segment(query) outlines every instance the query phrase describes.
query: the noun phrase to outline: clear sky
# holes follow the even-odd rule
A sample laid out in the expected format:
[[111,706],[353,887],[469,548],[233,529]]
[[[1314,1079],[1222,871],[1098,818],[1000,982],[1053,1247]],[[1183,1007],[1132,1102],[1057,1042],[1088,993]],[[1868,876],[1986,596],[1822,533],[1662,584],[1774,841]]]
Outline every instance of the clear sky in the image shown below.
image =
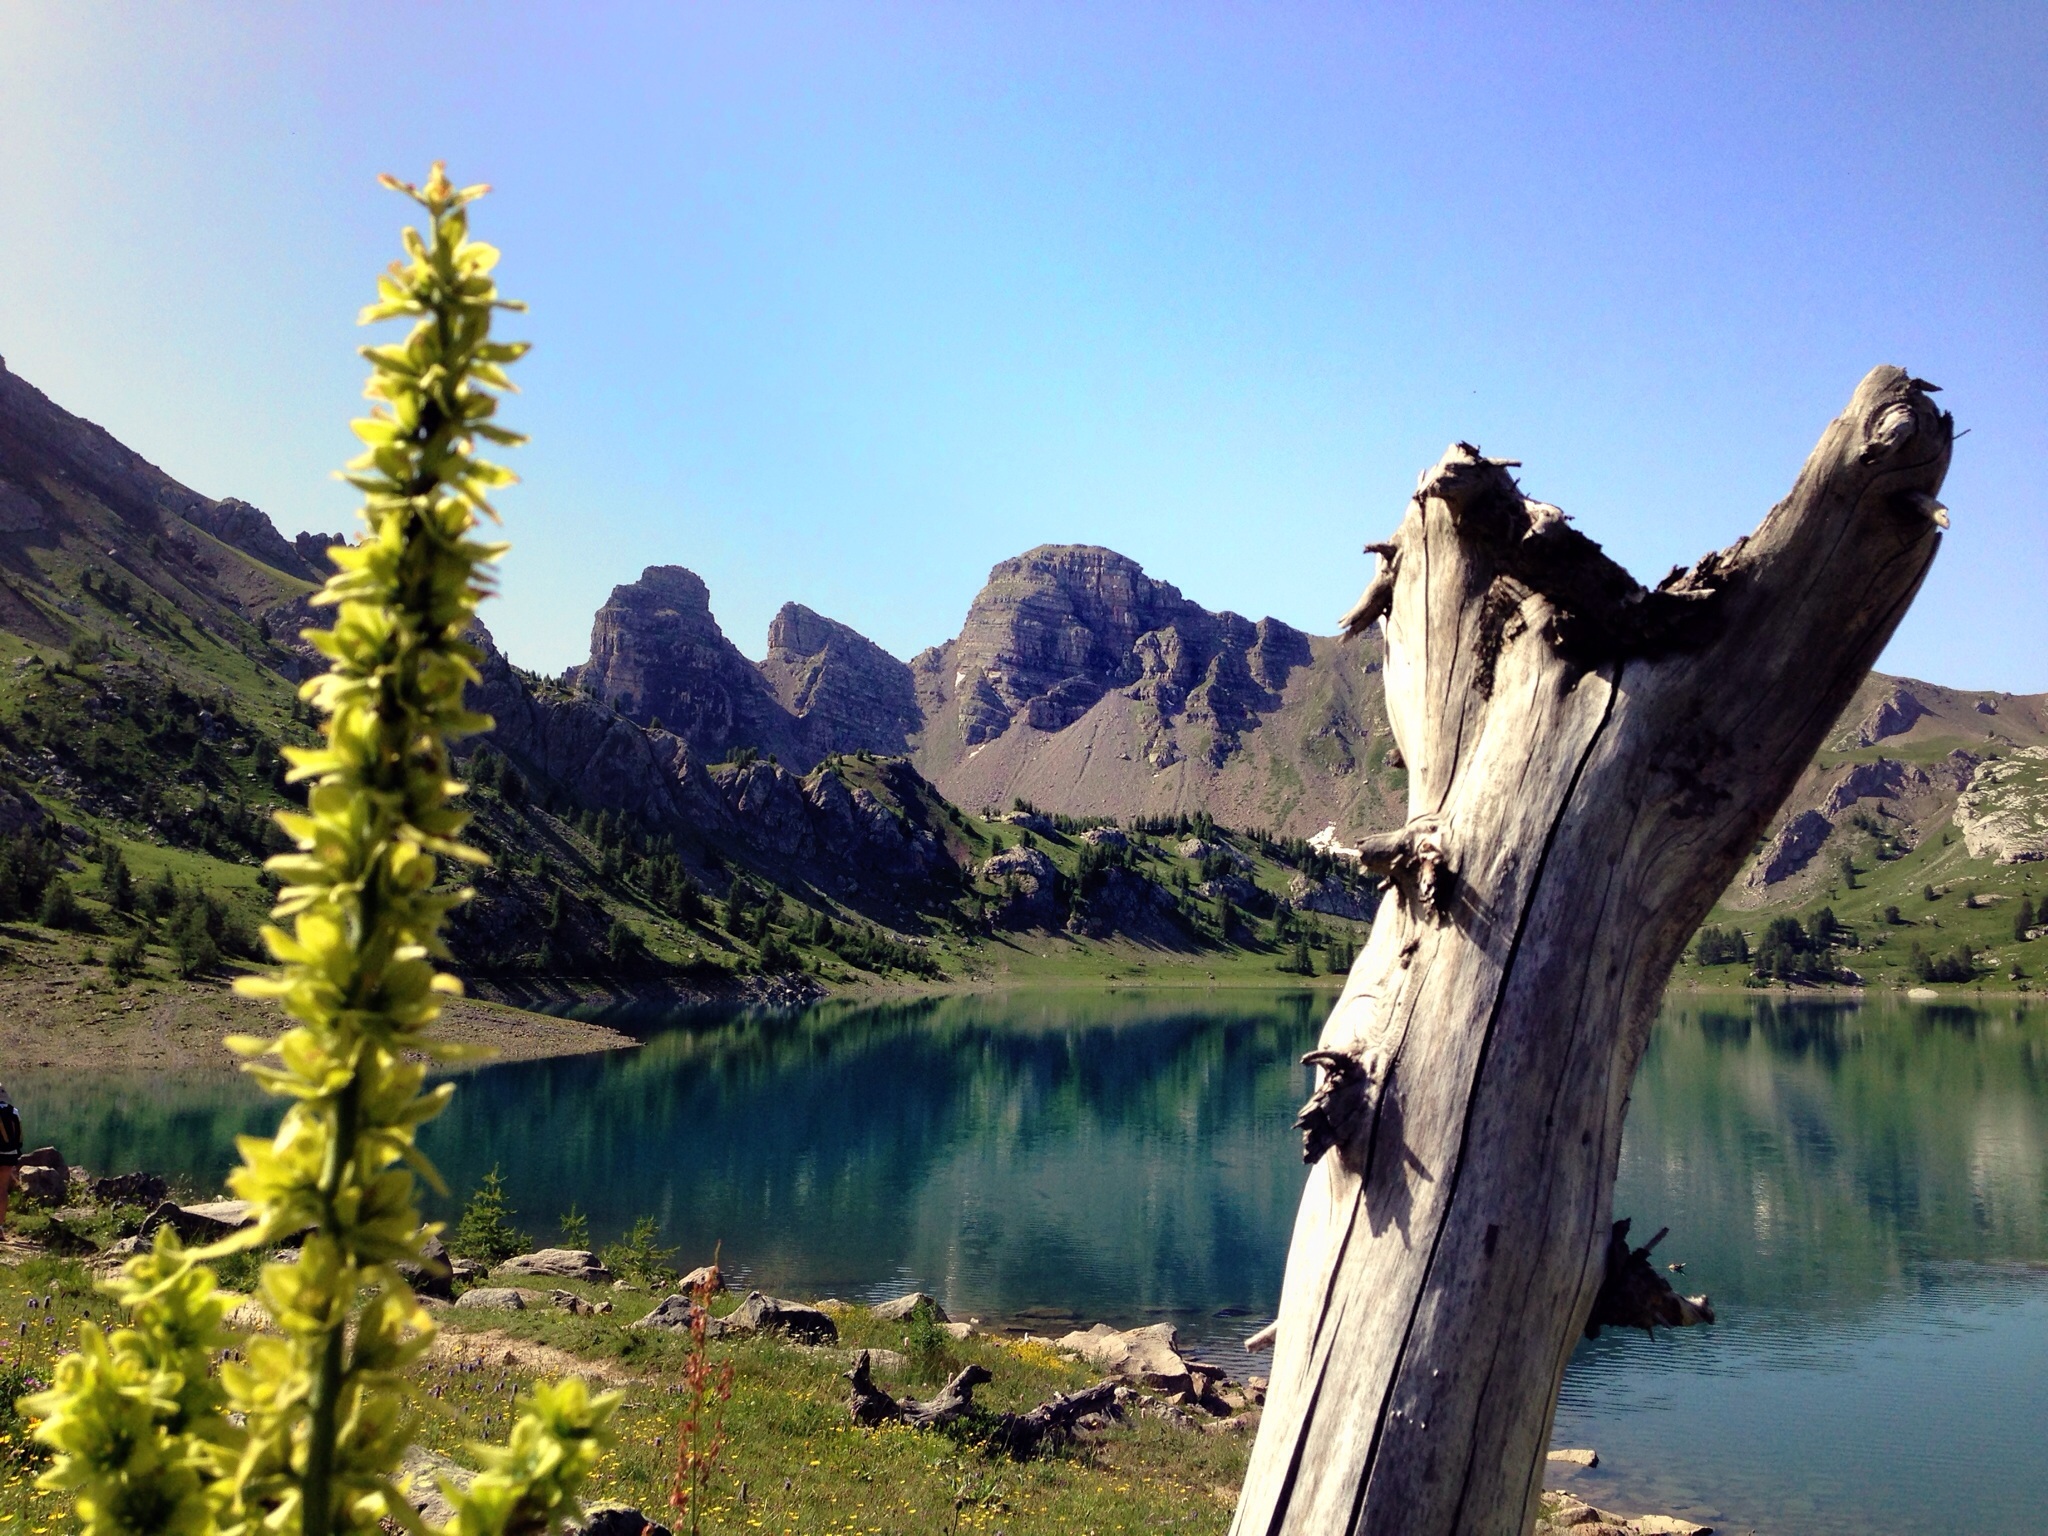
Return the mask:
[[795,598],[907,655],[950,637],[992,563],[1046,540],[1109,544],[1205,604],[1328,632],[1369,574],[1359,544],[1392,528],[1416,475],[1456,437],[1524,461],[1523,480],[1648,580],[1753,526],[1869,366],[1893,361],[1943,385],[1964,437],[1946,491],[1955,529],[1883,666],[1966,687],[2048,689],[2048,7],[2034,4],[1521,7],[1206,5],[116,6],[14,0],[0,9],[0,352],[12,369],[205,493],[256,501],[285,529],[349,527],[350,496],[326,476],[347,455],[361,372],[352,322],[405,212],[374,173],[420,176],[434,156],[499,189],[477,215],[536,346],[507,419],[535,434],[504,503],[515,548],[490,622],[517,661],[552,671],[583,657],[592,609],[646,563],[684,563],[705,576],[726,631],[755,656],[774,608]]

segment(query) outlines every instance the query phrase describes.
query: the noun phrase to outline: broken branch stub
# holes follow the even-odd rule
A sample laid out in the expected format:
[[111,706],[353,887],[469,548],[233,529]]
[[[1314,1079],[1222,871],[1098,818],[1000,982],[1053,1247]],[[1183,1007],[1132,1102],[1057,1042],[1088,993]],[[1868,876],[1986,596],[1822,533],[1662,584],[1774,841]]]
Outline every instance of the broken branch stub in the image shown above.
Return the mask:
[[1458,444],[1424,478],[1350,627],[1384,621],[1389,722],[1409,775],[1409,825],[1371,850],[1395,887],[1323,1031],[1312,1168],[1289,1251],[1268,1400],[1235,1520],[1236,1533],[1522,1534],[1531,1527],[1561,1374],[1607,1273],[1612,1189],[1628,1089],[1671,967],[1894,630],[1934,556],[1953,427],[1919,380],[1883,367],[1866,377],[1782,501],[1752,535],[1645,590],[1548,505],[1524,497],[1505,464]]

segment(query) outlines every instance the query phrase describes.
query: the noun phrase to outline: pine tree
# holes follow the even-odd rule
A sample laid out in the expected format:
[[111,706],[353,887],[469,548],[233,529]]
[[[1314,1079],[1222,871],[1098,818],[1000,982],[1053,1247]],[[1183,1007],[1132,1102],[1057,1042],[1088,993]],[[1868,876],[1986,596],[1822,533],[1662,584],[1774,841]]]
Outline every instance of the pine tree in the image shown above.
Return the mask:
[[2014,922],[2014,936],[2016,940],[2025,940],[2030,929],[2035,926],[2036,914],[2029,894],[2022,893]]

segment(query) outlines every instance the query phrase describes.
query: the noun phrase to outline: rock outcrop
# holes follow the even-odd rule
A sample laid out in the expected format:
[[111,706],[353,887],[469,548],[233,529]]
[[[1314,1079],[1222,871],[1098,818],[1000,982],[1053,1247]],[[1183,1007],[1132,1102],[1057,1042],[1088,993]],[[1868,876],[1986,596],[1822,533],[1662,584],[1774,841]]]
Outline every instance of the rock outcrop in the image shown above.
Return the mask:
[[776,613],[768,632],[768,654],[758,668],[784,710],[801,723],[805,762],[831,753],[865,751],[894,757],[905,753],[923,724],[910,667],[852,629],[792,602]]
[[1794,815],[1782,826],[1753,866],[1747,882],[1753,890],[1760,890],[1788,879],[1806,867],[1833,831],[1833,823],[1817,810],[1806,810]]
[[1932,787],[1932,780],[1922,767],[1880,757],[1875,761],[1852,764],[1832,787],[1820,808],[1821,815],[1834,820],[1863,798],[1897,799]]
[[664,727],[706,760],[717,760],[735,748],[750,747],[766,754],[787,754],[795,743],[791,719],[762,674],[725,636],[710,611],[708,587],[694,572],[673,565],[646,567],[638,581],[617,586],[593,620],[590,660],[569,673],[564,680],[611,704],[632,721]]
[[1123,690],[1155,709],[1163,727],[1181,718],[1208,726],[1206,752],[1218,764],[1278,701],[1290,672],[1313,661],[1307,636],[1276,620],[1248,621],[1232,613],[1210,613],[1121,554],[1091,546],[1042,546],[994,567],[955,641],[915,662],[926,715],[942,709],[954,717],[959,741],[968,749],[1003,735],[1020,719],[1039,732],[1057,732],[1078,721],[1110,690]]
[[1866,747],[1908,731],[1918,719],[1931,711],[1904,683],[1895,685],[1874,705],[1858,727],[1856,737],[1858,744]]
[[993,856],[982,865],[978,873],[985,880],[995,883],[1002,894],[988,916],[997,928],[1016,930],[1057,928],[1064,920],[1057,868],[1049,857],[1038,849],[1018,846]]
[[1371,922],[1378,908],[1378,891],[1371,886],[1353,887],[1334,874],[1313,881],[1305,874],[1298,873],[1290,878],[1288,899],[1297,910],[1317,913],[1359,922]]
[[1966,789],[1957,796],[1955,819],[1971,856],[2008,864],[2048,858],[2048,747],[2019,748],[2009,756],[1978,763]]

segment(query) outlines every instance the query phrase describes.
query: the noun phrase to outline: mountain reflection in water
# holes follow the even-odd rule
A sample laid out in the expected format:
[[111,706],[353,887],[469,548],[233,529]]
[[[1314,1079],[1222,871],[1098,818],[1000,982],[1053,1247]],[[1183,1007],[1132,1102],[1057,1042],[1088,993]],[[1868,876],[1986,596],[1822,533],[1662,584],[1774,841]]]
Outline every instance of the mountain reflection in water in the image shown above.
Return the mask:
[[[957,995],[876,1006],[830,1004],[788,1015],[703,1014],[632,1020],[648,1039],[636,1052],[499,1066],[471,1074],[425,1144],[458,1191],[499,1165],[524,1226],[542,1240],[573,1201],[602,1241],[649,1213],[692,1263],[722,1240],[728,1265],[770,1291],[870,1299],[919,1285],[958,1314],[1026,1321],[1045,1332],[1074,1321],[1173,1321],[1206,1349],[1224,1353],[1272,1314],[1303,1173],[1291,1120],[1308,1087],[1303,1067],[1329,994],[1066,992]],[[1671,1226],[1657,1259],[1685,1263],[1681,1287],[1712,1294],[1721,1322],[1652,1340],[1610,1332],[1579,1349],[1568,1375],[1553,1443],[1597,1447],[1603,1468],[1571,1480],[1599,1503],[1679,1511],[1736,1531],[2039,1530],[2048,1492],[2048,1010],[2007,1000],[1973,1006],[1674,995],[1661,1016],[1634,1088],[1615,1209],[1644,1233]],[[39,1074],[10,1083],[39,1135],[92,1168],[150,1167],[216,1181],[232,1157],[231,1135],[272,1125],[276,1114],[239,1083]]]

